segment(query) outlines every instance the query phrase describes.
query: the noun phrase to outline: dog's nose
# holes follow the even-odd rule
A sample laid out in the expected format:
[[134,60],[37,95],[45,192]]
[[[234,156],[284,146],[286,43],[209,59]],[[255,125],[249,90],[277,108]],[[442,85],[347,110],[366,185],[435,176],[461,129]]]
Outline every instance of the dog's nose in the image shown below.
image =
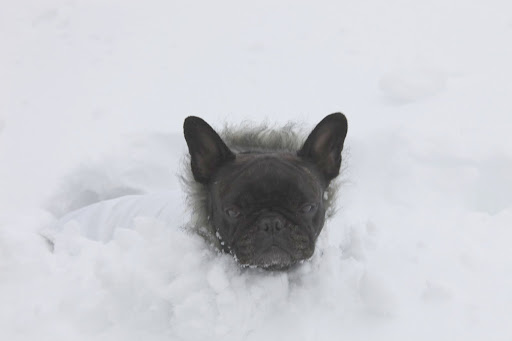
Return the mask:
[[284,222],[282,218],[278,216],[271,216],[269,217],[265,217],[259,220],[259,227],[260,231],[263,231],[269,233],[276,233],[282,230],[284,226]]

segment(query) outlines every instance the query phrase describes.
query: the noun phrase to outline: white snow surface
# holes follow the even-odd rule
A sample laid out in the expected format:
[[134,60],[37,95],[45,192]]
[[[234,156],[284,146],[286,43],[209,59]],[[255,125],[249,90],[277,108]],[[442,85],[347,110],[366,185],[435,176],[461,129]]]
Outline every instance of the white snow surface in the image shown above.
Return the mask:
[[[503,0],[357,1],[216,1],[22,0],[3,3],[0,16],[0,340],[512,340],[512,101],[512,2]],[[185,228],[191,216],[178,178],[186,148],[181,130],[186,115],[199,115],[219,129],[227,122],[302,122],[309,129],[327,114],[344,111],[349,123],[337,215],[324,226],[313,258],[290,272],[273,272],[240,268],[230,256],[219,253]],[[53,251],[41,234],[52,226],[55,243]]]

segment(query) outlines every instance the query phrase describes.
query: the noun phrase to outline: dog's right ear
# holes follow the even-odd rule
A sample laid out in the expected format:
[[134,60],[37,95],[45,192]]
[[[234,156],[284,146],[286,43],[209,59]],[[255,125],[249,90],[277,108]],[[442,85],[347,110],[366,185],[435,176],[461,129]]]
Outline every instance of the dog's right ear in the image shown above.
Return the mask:
[[184,135],[188,146],[191,159],[191,167],[194,178],[196,181],[204,184],[208,183],[216,170],[225,162],[235,159],[235,154],[230,150],[211,126],[202,119],[194,116],[190,116],[185,119],[184,124]]

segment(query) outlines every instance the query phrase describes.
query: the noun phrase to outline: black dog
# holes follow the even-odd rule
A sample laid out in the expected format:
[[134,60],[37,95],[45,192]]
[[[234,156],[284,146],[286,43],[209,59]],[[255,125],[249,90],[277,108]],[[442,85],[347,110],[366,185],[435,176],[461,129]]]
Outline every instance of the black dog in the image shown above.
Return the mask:
[[[297,137],[283,138],[276,133],[264,135],[264,131],[252,131],[246,135],[237,135],[235,144],[232,136],[225,137],[226,142],[201,118],[189,116],[184,123],[184,134],[189,149],[192,173],[202,195],[202,211],[207,219],[205,223],[218,240],[222,250],[233,255],[241,265],[259,267],[272,270],[285,269],[313,255],[316,240],[325,222],[327,200],[325,195],[330,183],[339,173],[343,146],[347,131],[347,120],[343,114],[337,113],[327,116],[317,125],[300,148],[293,149],[293,141],[297,141]],[[262,136],[267,143],[261,143],[251,146],[251,142]]]

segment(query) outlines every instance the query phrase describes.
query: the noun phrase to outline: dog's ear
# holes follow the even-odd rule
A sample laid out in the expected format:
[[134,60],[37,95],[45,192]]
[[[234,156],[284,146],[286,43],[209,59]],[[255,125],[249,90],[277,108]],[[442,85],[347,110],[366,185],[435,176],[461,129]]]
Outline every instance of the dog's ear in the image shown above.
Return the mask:
[[328,182],[336,177],[339,173],[341,162],[341,154],[347,132],[347,118],[341,113],[335,113],[325,117],[314,129],[308,137],[300,151],[298,151],[297,155],[315,164],[325,177]]
[[230,150],[211,126],[199,117],[190,116],[185,119],[184,124],[184,135],[188,146],[191,159],[191,167],[194,178],[196,181],[204,184],[208,183],[215,171],[223,164],[228,161],[235,159],[235,154]]

